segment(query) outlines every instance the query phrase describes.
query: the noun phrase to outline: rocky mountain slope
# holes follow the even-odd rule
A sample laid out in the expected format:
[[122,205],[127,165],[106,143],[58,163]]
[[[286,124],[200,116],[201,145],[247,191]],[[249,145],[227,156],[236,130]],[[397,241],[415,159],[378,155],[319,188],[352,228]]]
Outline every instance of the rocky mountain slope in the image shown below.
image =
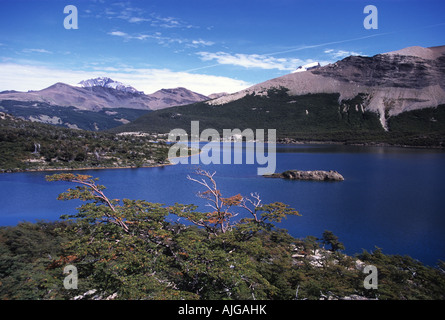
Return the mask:
[[383,128],[387,130],[387,121],[389,117],[394,116],[406,111],[438,106],[445,103],[445,46],[426,48],[416,46],[371,57],[351,56],[332,64],[305,72],[293,73],[258,84],[239,92],[209,101],[208,105],[223,105],[237,100],[248,95],[265,96],[270,89],[287,88],[289,95],[295,96],[320,93],[338,93],[340,105],[343,101],[352,99],[361,93],[365,95],[364,103],[359,107],[378,114]]
[[173,106],[178,106],[185,105],[197,102],[209,100],[210,98],[204,95],[194,92],[182,87],[179,87],[171,89],[162,89],[155,92],[149,95],[153,99],[150,104],[150,109],[157,110],[167,108]]

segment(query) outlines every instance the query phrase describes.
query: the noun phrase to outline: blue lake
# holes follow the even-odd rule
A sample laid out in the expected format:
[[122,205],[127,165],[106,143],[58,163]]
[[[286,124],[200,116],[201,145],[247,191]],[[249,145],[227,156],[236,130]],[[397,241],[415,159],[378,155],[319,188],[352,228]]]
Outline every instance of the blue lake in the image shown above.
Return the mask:
[[[248,195],[252,192],[259,192],[264,203],[279,201],[287,204],[299,211],[302,216],[290,216],[278,226],[287,229],[294,236],[303,238],[308,235],[320,237],[324,230],[331,230],[345,244],[347,254],[361,253],[363,249],[371,251],[380,246],[385,254],[410,255],[426,264],[433,265],[439,260],[445,260],[445,152],[436,150],[328,145],[278,145],[276,157],[276,173],[290,169],[311,170],[336,170],[346,178],[343,182],[329,182],[294,181],[266,178],[257,175],[257,165],[239,164],[217,164],[201,165],[202,169],[213,172],[223,195],[228,196],[237,194]],[[107,187],[106,194],[111,198],[143,199],[151,202],[197,204],[206,211],[205,203],[194,194],[201,189],[199,185],[186,179],[187,175],[192,175],[197,164],[178,164],[170,166],[151,168],[92,170],[81,172],[100,178],[99,182]],[[73,185],[65,182],[50,183],[45,181],[45,176],[53,172],[0,174],[0,225],[14,225],[21,221],[52,220],[58,219],[62,214],[74,213],[80,201],[56,201],[57,195]]]

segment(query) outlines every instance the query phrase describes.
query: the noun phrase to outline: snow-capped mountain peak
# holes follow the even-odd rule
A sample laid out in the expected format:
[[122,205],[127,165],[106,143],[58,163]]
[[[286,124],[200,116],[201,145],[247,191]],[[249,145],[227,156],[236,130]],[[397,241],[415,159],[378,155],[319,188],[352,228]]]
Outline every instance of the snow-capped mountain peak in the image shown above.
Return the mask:
[[300,66],[295,70],[291,73],[296,73],[310,70],[318,68],[321,66],[319,62],[314,62],[304,65]]
[[114,80],[110,78],[106,77],[97,77],[99,78],[90,79],[79,82],[79,85],[85,88],[94,87],[98,86],[101,87],[109,88],[130,93],[134,93],[143,94],[143,92],[138,90],[133,87]]

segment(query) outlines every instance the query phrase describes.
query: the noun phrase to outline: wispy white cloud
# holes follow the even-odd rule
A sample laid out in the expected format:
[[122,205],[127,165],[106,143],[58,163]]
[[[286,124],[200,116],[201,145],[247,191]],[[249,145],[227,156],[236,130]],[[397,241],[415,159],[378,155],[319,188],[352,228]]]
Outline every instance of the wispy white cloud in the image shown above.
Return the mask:
[[181,26],[182,24],[179,19],[172,17],[162,17],[158,15],[152,15],[153,18],[152,19],[151,25],[154,26],[158,26],[166,28],[176,28]]
[[133,23],[137,23],[141,22],[150,21],[150,19],[138,17],[130,17],[128,20],[127,18],[128,22]]
[[215,43],[211,41],[207,41],[200,39],[198,40],[192,40],[190,46],[196,46],[194,47],[203,46],[211,46],[215,44]]
[[152,39],[156,40],[159,44],[180,43],[182,43],[185,41],[182,39],[163,36],[160,32],[156,32],[152,34],[133,34],[131,35],[125,32],[121,31],[113,31],[108,33],[109,35],[113,36],[120,37],[126,40],[143,40]]
[[45,49],[33,48],[26,48],[28,49],[23,49],[22,52],[27,53],[40,53],[50,54],[54,53],[50,51]]
[[340,50],[342,49],[337,50],[331,49],[328,49],[324,50],[324,53],[327,54],[334,59],[342,59],[349,56],[356,56],[363,55],[362,53],[353,51],[345,50]]
[[196,92],[208,95],[212,93],[224,91],[232,93],[246,88],[253,85],[247,82],[227,77],[192,73],[188,72],[178,72],[167,69],[159,69],[124,67],[102,67],[98,66],[85,70],[68,70],[48,67],[40,65],[38,66],[30,64],[26,65],[9,62],[0,63],[0,91],[7,90],[16,90],[20,91],[39,90],[47,87],[57,82],[61,82],[73,85],[75,85],[82,80],[93,78],[100,76],[106,76],[118,81],[131,85],[136,88],[147,93],[151,93],[163,88],[185,87]]
[[197,55],[199,55],[202,61],[215,61],[220,64],[227,65],[233,65],[248,68],[273,69],[284,71],[288,71],[295,70],[298,66],[312,62],[315,62],[312,60],[303,60],[296,58],[276,58],[268,55],[252,54],[232,54],[224,52],[218,52],[214,53],[208,52],[198,52]]
[[[102,11],[101,16],[109,20],[124,21],[134,25],[141,25],[141,31],[137,32],[133,26],[131,32],[127,31],[127,24],[118,23],[113,31],[109,32],[108,35],[119,37],[126,41],[135,40],[152,40],[157,42],[157,44],[167,47],[171,45],[183,45],[183,48],[192,48],[207,47],[215,44],[213,41],[192,37],[187,37],[187,33],[183,33],[187,29],[200,28],[192,24],[177,17],[169,16],[165,16],[155,12],[149,12],[134,5],[130,2],[124,1],[113,3]],[[179,31],[172,29],[181,29]]]
[[109,33],[109,35],[121,37],[127,38],[130,37],[127,33],[120,31],[113,31]]
[[128,22],[133,24],[142,23],[148,23],[152,27],[165,28],[169,29],[176,28],[184,28],[188,29],[193,28],[199,28],[179,18],[170,16],[163,16],[157,13],[151,12],[147,13],[146,10],[132,5],[131,3],[125,2],[116,2],[105,8],[102,14],[99,14],[99,16],[103,16],[109,19],[117,19],[124,20]]
[[191,24],[179,18],[168,16],[170,17],[165,17],[158,14],[152,13],[149,18],[151,27],[158,27],[170,29],[173,28],[182,28],[184,29],[199,28],[199,27]]
[[119,31],[114,31],[107,33],[112,36],[120,37],[126,40],[146,40],[151,39],[156,41],[159,45],[167,46],[173,44],[182,44],[190,48],[195,48],[211,46],[215,44],[214,42],[201,39],[197,39],[193,40],[185,38],[173,37],[163,35],[161,32],[157,32],[150,34],[129,34],[125,32],[117,30]]
[[160,37],[160,35],[158,34],[154,34],[150,35],[146,34],[137,34],[131,35],[125,32],[121,31],[114,31],[107,33],[112,36],[120,37],[126,40],[134,40],[132,39],[139,40],[145,40],[151,38],[155,39],[159,39]]

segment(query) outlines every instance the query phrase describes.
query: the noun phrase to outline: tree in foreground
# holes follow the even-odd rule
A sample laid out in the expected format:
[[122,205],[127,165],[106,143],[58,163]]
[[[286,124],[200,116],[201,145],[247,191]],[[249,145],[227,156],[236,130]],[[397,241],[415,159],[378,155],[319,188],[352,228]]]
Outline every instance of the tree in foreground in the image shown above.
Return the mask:
[[174,297],[187,297],[186,293],[179,290],[170,280],[172,270],[169,266],[173,264],[174,253],[171,243],[174,236],[174,228],[165,219],[169,212],[162,205],[141,200],[117,199],[109,199],[104,193],[105,187],[97,184],[97,180],[85,175],[63,174],[57,174],[47,177],[47,181],[68,181],[77,184],[75,188],[59,195],[58,200],[79,199],[86,202],[78,208],[77,214],[61,217],[73,222],[72,227],[67,230],[70,241],[65,244],[63,257],[53,263],[54,267],[63,267],[68,264],[73,264],[78,268],[79,284],[79,290],[72,290],[72,294],[80,294],[89,290],[94,290],[103,297],[108,297],[117,293],[121,298],[159,298],[166,299]]
[[[78,208],[77,214],[62,217],[72,222],[72,228],[66,228],[68,242],[64,245],[64,255],[53,263],[53,268],[73,264],[79,269],[79,289],[71,291],[73,295],[92,290],[103,298],[114,296],[124,299],[155,299],[230,298],[235,299],[270,298],[282,294],[276,285],[277,279],[271,272],[283,265],[283,260],[290,259],[290,237],[285,232],[274,229],[274,222],[279,222],[287,215],[298,215],[298,212],[281,203],[262,204],[259,195],[253,193],[250,198],[239,195],[224,197],[218,188],[213,173],[197,169],[197,178],[188,177],[191,181],[199,183],[205,189],[197,195],[208,200],[211,211],[203,213],[197,210],[197,206],[177,204],[170,206],[140,200],[110,199],[104,193],[105,188],[90,176],[61,173],[46,177],[48,181],[67,181],[78,185],[59,196],[59,200],[79,199],[86,202]],[[179,222],[171,223],[166,218],[172,213],[193,223],[187,226]],[[257,262],[268,259],[269,269],[265,274],[265,267]],[[234,219],[241,210],[249,215],[238,220]],[[280,250],[275,247],[279,244],[284,247]]]

